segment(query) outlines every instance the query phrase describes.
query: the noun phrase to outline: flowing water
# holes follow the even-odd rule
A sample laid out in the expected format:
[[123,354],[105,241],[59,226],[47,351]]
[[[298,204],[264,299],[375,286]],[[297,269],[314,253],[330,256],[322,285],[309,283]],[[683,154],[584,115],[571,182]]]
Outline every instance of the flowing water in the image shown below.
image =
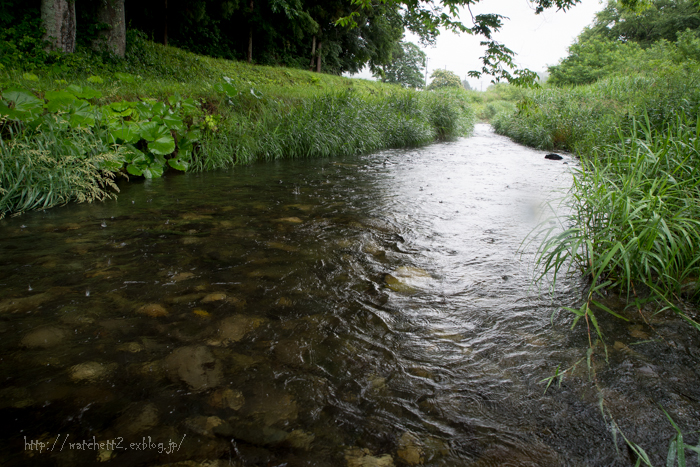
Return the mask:
[[[229,172],[169,176],[160,180],[124,184],[117,201],[63,207],[0,221],[0,395],[1,457],[3,465],[162,465],[316,466],[582,466],[631,465],[629,451],[610,417],[660,465],[675,432],[662,407],[686,434],[685,443],[697,443],[700,421],[699,334],[672,316],[624,312],[630,322],[599,317],[606,331],[608,363],[601,343],[596,345],[591,362],[593,377],[585,360],[589,343],[584,322],[571,331],[572,316],[560,307],[580,305],[585,283],[560,279],[554,293],[532,285],[532,247],[522,243],[535,224],[542,201],[559,197],[571,181],[572,158],[557,162],[493,134],[488,126],[479,124],[473,137],[413,150],[397,150],[339,160],[284,161],[238,168]],[[578,362],[578,366],[546,390],[545,378]],[[607,305],[621,308],[612,296]],[[689,451],[688,465],[698,464]]]

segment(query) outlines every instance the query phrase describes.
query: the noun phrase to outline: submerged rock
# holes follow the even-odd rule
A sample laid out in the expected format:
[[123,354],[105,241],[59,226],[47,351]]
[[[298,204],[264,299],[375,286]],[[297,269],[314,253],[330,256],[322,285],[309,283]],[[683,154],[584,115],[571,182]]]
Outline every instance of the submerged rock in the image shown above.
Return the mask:
[[285,443],[294,448],[303,450],[307,451],[311,451],[312,444],[315,439],[315,435],[311,433],[308,433],[298,429],[299,430],[294,430],[286,437]]
[[0,313],[4,313],[9,312],[9,313],[26,312],[38,307],[42,304],[55,298],[55,295],[50,291],[26,297],[5,299],[0,301]]
[[397,454],[406,464],[413,465],[422,464],[424,459],[423,456],[423,448],[420,442],[416,436],[409,432],[405,432],[399,440]]
[[141,433],[145,433],[151,430],[159,424],[159,413],[156,406],[151,403],[138,403],[133,405],[120,416],[115,423],[115,432],[120,434],[124,433],[128,436],[133,436]]
[[140,314],[144,314],[150,317],[154,318],[167,316],[169,313],[163,306],[159,304],[147,304],[140,307],[135,311]]
[[392,457],[387,454],[375,457],[371,455],[369,449],[362,449],[355,447],[346,450],[344,455],[348,467],[393,467],[394,465]]
[[209,397],[208,402],[211,406],[218,408],[229,408],[233,410],[239,410],[245,404],[245,399],[241,391],[230,389],[222,389],[213,392]]
[[393,273],[385,275],[385,282],[390,289],[400,293],[415,293],[420,285],[424,285],[431,277],[427,271],[419,268],[408,266],[403,266],[398,268]]
[[183,424],[186,429],[200,435],[212,438],[219,436],[231,436],[233,433],[233,429],[229,423],[216,416],[197,416],[186,419]]
[[285,425],[294,420],[298,417],[298,409],[297,404],[292,396],[281,391],[269,388],[262,391],[253,398],[248,401],[244,409],[246,414],[262,421],[266,426],[270,426],[279,422]]
[[174,381],[180,380],[186,383],[192,389],[196,391],[204,390],[218,386],[221,382],[223,373],[223,365],[213,354],[209,348],[205,346],[187,346],[176,349],[167,357],[163,360],[162,367]]
[[218,326],[219,331],[218,338],[211,342],[213,344],[224,345],[240,341],[246,334],[260,326],[266,321],[262,318],[240,315],[236,315],[231,317],[223,319]]
[[276,220],[280,222],[295,223],[303,223],[303,222],[300,218],[296,217],[287,217],[285,218],[281,218]]
[[88,361],[71,367],[69,371],[70,378],[74,381],[79,382],[95,382],[105,378],[114,372],[118,365],[116,363],[106,364],[94,361]]
[[175,275],[171,278],[171,280],[177,282],[187,280],[192,278],[195,277],[195,274],[190,272],[183,272]]
[[140,352],[144,349],[143,345],[137,342],[128,342],[117,346],[117,350],[119,351],[132,353],[136,353]]
[[218,301],[222,301],[227,299],[227,297],[226,293],[220,292],[216,292],[214,293],[210,293],[203,297],[201,301],[203,302],[201,303],[209,303]]
[[29,348],[48,348],[60,344],[69,334],[66,330],[57,327],[49,326],[36,329],[25,335],[21,342],[22,345]]

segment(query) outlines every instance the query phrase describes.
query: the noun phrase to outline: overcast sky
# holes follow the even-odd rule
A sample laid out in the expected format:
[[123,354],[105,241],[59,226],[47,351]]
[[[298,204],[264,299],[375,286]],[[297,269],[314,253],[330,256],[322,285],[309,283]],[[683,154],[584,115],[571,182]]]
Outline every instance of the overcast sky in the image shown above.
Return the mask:
[[[603,9],[605,5],[598,0],[584,0],[566,12],[550,10],[536,16],[531,2],[527,0],[483,0],[472,7],[472,13],[476,15],[482,13],[497,13],[507,17],[501,30],[494,38],[508,47],[516,53],[515,62],[520,66],[539,72],[545,71],[547,66],[557,64],[559,60],[567,55],[567,49],[586,26],[592,23],[595,13]],[[435,46],[423,48],[428,57],[428,76],[435,68],[445,68],[454,72],[464,79],[469,71],[480,69],[483,50],[479,43],[484,38],[464,34],[458,35],[444,31],[438,38]],[[472,88],[485,90],[490,83],[491,77],[484,77],[480,80],[467,78]],[[466,11],[460,16],[465,25],[471,26],[470,14]],[[412,35],[407,35],[406,40],[418,44],[418,38]],[[372,74],[364,72],[356,77],[370,78]]]

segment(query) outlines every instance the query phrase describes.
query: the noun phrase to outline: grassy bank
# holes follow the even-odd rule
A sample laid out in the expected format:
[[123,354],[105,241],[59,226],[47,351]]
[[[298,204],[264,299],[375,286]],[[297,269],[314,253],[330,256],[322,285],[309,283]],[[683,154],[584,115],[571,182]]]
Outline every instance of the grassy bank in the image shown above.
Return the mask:
[[308,157],[328,157],[371,152],[384,148],[411,147],[470,133],[475,118],[467,91],[418,92],[380,83],[290,69],[257,66],[206,57],[155,44],[132,35],[126,59],[120,61],[87,52],[71,57],[72,62],[24,69],[0,70],[0,136],[0,217],[72,201],[93,201],[115,195],[115,176],[158,177],[168,170],[186,171],[220,169],[267,159]]
[[497,115],[494,119],[495,130],[522,143],[548,150],[562,149],[571,151],[580,157],[580,167],[574,170],[573,186],[565,201],[570,213],[558,227],[544,231],[539,256],[542,278],[549,272],[562,273],[574,269],[591,278],[591,287],[581,308],[570,310],[598,330],[594,310],[612,312],[598,300],[605,290],[614,290],[626,296],[630,305],[640,309],[648,302],[654,302],[656,310],[671,308],[699,330],[697,319],[681,309],[683,298],[697,301],[700,272],[700,133],[700,104],[699,71],[668,70],[659,73],[609,78],[590,85],[571,88],[548,88],[528,91],[514,111]]

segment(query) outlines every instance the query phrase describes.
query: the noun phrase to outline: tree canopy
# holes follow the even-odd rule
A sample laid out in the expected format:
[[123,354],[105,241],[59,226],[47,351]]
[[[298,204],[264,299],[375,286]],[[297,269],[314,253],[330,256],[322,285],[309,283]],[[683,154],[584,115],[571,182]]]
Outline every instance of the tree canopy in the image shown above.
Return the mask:
[[638,5],[637,10],[631,10],[619,0],[610,0],[605,8],[596,15],[594,22],[583,31],[569,49],[569,55],[556,66],[549,67],[550,77],[548,82],[555,85],[568,84],[578,85],[591,83],[601,78],[617,73],[622,73],[653,65],[654,61],[664,58],[680,62],[695,55],[700,33],[700,10],[695,0],[652,0],[645,6]]
[[402,42],[397,44],[393,52],[390,62],[380,67],[374,74],[384,82],[390,83],[399,84],[405,87],[416,88],[422,88],[425,84],[423,70],[426,65],[426,54],[415,44],[408,42]]
[[[489,73],[496,81],[527,82],[537,77],[529,70],[517,70],[512,60],[514,53],[504,45],[494,40],[493,34],[501,28],[505,16],[499,13],[472,15],[469,8],[481,0],[268,0],[138,0],[113,0],[96,2],[92,0],[2,0],[3,9],[0,13],[0,29],[16,27],[19,21],[36,29],[36,19],[41,18],[44,29],[43,38],[49,40],[47,48],[71,53],[74,45],[105,49],[119,55],[124,53],[125,25],[141,31],[154,40],[210,56],[310,69],[332,73],[355,72],[365,66],[380,74],[392,76],[392,61],[412,54],[400,44],[406,30],[417,33],[422,43],[432,43],[443,30],[482,36],[485,49],[482,69],[471,72],[473,78]],[[581,0],[534,0],[536,14],[548,8],[567,9]],[[59,43],[51,40],[66,37],[69,42]],[[27,29],[20,25],[12,34]],[[413,78],[408,85],[419,85]],[[465,21],[460,18],[460,14],[468,15]],[[14,37],[15,43],[21,43],[21,38]],[[77,36],[73,42],[71,34],[76,32]]]
[[431,74],[432,82],[428,85],[427,90],[434,90],[451,87],[457,88],[461,88],[462,84],[460,79],[458,75],[453,72],[449,70],[435,69]]

